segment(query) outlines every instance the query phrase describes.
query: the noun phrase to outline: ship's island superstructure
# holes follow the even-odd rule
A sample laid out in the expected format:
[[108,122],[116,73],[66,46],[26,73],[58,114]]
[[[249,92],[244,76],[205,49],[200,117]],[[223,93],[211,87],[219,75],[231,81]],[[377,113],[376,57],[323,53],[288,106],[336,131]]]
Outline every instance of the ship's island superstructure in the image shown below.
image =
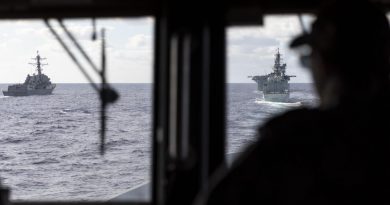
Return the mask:
[[275,60],[273,68],[273,72],[266,75],[258,76],[253,76],[252,79],[256,82],[258,86],[258,90],[263,92],[264,98],[266,101],[279,102],[289,102],[290,87],[288,83],[291,77],[297,77],[293,75],[286,75],[286,63],[282,63],[281,55],[278,49],[275,55]]
[[45,58],[41,58],[38,51],[37,52],[37,57],[31,59],[35,60],[35,63],[28,63],[36,66],[37,71],[37,75],[35,73],[31,76],[28,74],[23,84],[18,84],[10,85],[8,86],[8,90],[4,91],[3,92],[4,96],[18,96],[41,95],[47,95],[52,94],[52,93],[56,86],[56,84],[52,84],[49,77],[46,75],[42,73],[42,66],[48,65],[46,64],[41,63],[41,61],[47,59]]

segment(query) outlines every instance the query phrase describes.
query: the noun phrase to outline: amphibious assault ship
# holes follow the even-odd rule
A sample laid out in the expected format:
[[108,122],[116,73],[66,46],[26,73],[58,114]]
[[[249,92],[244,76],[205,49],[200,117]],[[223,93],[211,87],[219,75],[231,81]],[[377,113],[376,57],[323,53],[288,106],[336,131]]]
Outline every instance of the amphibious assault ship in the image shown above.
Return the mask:
[[28,74],[23,84],[18,84],[10,85],[8,86],[8,90],[2,92],[4,96],[18,96],[41,95],[48,95],[52,93],[56,86],[55,84],[52,84],[49,77],[42,73],[42,66],[47,65],[40,62],[46,59],[47,58],[41,58],[38,51],[37,50],[37,57],[31,59],[35,60],[35,63],[28,63],[36,66],[37,71],[37,75],[35,73],[31,76]]
[[290,87],[288,83],[291,77],[297,77],[293,75],[286,75],[286,64],[282,62],[281,54],[278,49],[275,55],[275,60],[273,68],[273,72],[266,75],[259,76],[255,76],[251,77],[258,85],[258,90],[263,92],[264,100],[268,101],[277,102],[289,102]]

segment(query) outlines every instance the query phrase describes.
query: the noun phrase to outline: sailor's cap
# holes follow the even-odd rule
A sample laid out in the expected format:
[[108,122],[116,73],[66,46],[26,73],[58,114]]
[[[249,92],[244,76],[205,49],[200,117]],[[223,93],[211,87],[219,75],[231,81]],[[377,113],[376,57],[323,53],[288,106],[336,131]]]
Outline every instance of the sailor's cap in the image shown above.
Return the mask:
[[296,48],[304,45],[313,46],[314,43],[317,46],[320,41],[322,45],[336,43],[342,43],[350,41],[354,41],[356,43],[361,43],[360,39],[370,39],[371,42],[379,39],[372,36],[383,33],[387,35],[389,31],[389,24],[384,12],[368,2],[361,0],[355,1],[340,1],[329,5],[325,5],[319,12],[316,19],[312,24],[310,32],[304,32],[293,39],[290,43],[290,48]]

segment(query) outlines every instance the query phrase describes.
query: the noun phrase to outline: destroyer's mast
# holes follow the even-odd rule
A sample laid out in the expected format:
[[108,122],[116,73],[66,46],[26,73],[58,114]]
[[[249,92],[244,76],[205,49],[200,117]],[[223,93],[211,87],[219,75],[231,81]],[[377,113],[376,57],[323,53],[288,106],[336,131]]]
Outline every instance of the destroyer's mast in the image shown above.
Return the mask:
[[30,63],[28,64],[35,65],[37,69],[38,75],[40,77],[42,73],[42,66],[47,65],[49,64],[45,63],[41,63],[41,60],[45,60],[47,58],[41,58],[39,54],[39,51],[37,51],[37,56],[35,58],[31,58],[37,62],[35,63]]

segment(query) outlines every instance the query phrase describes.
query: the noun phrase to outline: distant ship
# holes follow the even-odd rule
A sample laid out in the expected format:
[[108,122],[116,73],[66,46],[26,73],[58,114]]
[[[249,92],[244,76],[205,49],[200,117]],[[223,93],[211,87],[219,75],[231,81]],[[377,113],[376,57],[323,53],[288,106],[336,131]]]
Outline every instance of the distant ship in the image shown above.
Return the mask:
[[45,58],[41,58],[38,51],[37,52],[37,57],[31,59],[35,60],[35,63],[28,63],[36,66],[37,72],[37,76],[35,73],[31,76],[28,74],[23,84],[18,84],[10,85],[8,86],[8,90],[3,90],[3,95],[6,96],[18,96],[41,95],[47,95],[52,94],[52,93],[56,86],[56,84],[52,84],[49,77],[42,73],[42,66],[46,65],[48,64],[42,64],[41,61],[47,59]]
[[289,82],[291,77],[297,77],[292,75],[286,75],[286,65],[284,62],[282,65],[282,59],[278,49],[275,55],[275,60],[273,68],[273,72],[266,75],[259,76],[255,76],[251,77],[258,85],[258,90],[263,92],[264,98],[265,101],[280,102],[288,102],[289,100],[290,89]]

